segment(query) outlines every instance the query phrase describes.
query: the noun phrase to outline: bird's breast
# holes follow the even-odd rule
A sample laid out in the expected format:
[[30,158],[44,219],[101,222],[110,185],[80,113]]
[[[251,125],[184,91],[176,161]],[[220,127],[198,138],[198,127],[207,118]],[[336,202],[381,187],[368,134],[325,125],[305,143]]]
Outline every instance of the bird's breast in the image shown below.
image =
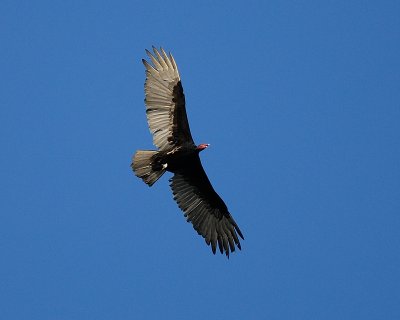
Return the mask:
[[194,160],[195,162],[195,157],[198,157],[198,153],[196,149],[182,148],[178,148],[178,149],[167,152],[164,160],[167,165],[167,171],[173,172],[173,173],[184,170],[186,167],[190,167],[190,165]]

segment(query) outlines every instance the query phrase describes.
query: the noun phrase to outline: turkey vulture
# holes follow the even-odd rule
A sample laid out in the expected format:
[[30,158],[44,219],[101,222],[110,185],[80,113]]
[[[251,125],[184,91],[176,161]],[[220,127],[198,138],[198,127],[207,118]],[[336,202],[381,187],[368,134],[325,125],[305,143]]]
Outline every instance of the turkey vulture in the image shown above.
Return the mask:
[[193,224],[194,229],[205,239],[207,245],[211,245],[214,255],[218,244],[219,251],[229,257],[229,253],[235,251],[235,246],[241,250],[241,246],[238,236],[244,239],[238,226],[229,212],[224,202],[214,190],[202,166],[199,156],[200,151],[205,149],[210,145],[206,144],[195,145],[190,130],[185,107],[185,98],[181,81],[176,62],[171,54],[167,55],[163,49],[158,50],[153,46],[154,55],[147,50],[146,51],[153,65],[142,58],[146,71],[145,92],[145,100],[148,125],[153,136],[153,143],[159,150],[139,150],[134,154],[131,166],[136,176],[142,179],[147,185],[152,186],[167,170],[174,174],[170,180],[170,186],[175,200],[189,222]]

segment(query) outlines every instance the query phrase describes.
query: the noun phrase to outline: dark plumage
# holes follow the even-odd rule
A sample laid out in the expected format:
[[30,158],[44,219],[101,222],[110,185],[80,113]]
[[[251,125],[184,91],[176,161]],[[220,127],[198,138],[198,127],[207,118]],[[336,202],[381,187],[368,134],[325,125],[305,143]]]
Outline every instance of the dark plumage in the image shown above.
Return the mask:
[[146,69],[145,94],[146,114],[154,145],[158,147],[157,151],[146,151],[140,150],[135,153],[131,166],[137,176],[151,187],[167,170],[175,174],[169,181],[175,199],[188,221],[192,223],[194,228],[205,240],[215,254],[217,245],[221,253],[225,253],[229,258],[229,253],[235,251],[235,247],[242,249],[238,237],[244,238],[238,226],[230,214],[225,204],[213,188],[202,166],[199,156],[200,151],[208,147],[208,143],[196,146],[192,138],[186,113],[184,93],[177,66],[172,55],[167,55],[163,49],[159,51],[153,47],[154,54],[146,51],[153,65],[142,59]]

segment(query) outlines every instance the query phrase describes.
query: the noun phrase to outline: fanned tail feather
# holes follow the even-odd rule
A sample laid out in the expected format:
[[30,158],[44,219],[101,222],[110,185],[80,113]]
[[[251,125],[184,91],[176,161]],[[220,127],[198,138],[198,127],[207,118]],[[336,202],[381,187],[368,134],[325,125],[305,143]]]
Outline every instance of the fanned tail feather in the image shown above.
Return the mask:
[[147,150],[138,150],[133,157],[131,166],[136,176],[142,179],[147,185],[151,186],[164,174],[166,170],[161,166],[154,163],[155,157],[159,151]]

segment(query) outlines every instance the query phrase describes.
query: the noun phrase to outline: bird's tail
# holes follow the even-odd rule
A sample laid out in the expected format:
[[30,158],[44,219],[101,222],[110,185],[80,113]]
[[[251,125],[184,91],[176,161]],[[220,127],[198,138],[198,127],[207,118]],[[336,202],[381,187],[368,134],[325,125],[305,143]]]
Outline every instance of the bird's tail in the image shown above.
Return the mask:
[[140,178],[147,184],[151,186],[165,173],[166,169],[156,161],[157,154],[159,153],[158,151],[148,150],[139,150],[133,155],[131,166],[136,176]]

